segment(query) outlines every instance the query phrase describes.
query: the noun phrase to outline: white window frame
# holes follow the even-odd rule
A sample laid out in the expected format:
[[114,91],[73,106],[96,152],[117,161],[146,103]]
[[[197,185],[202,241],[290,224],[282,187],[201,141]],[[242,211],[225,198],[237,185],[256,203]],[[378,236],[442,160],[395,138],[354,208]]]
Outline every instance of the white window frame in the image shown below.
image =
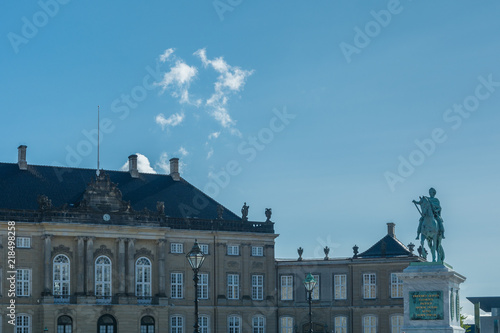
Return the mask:
[[400,333],[404,323],[404,318],[402,314],[395,314],[391,316],[390,317],[391,333]]
[[[18,333],[30,333],[31,331],[31,316],[27,314],[23,313],[21,313],[16,315],[16,319],[15,332]],[[21,319],[21,325],[19,325],[19,319]]]
[[264,298],[264,275],[252,275],[251,279],[252,283],[252,300],[263,300]]
[[183,250],[183,243],[171,243],[171,253],[177,254],[181,254],[184,253]]
[[152,265],[150,260],[146,257],[141,257],[136,260],[135,265],[135,295],[138,297],[152,297]]
[[[170,333],[183,333],[184,319],[182,316],[178,315],[174,315],[170,317]],[[175,324],[174,322],[175,319]]]
[[[95,296],[99,297],[108,298],[112,297],[112,262],[110,258],[103,255],[96,258],[95,263]],[[108,263],[98,263],[100,258],[107,259]],[[98,289],[99,285],[102,289],[102,292],[98,293]],[[99,272],[101,272],[101,277],[99,280]],[[109,285],[109,291],[107,292],[106,290]],[[108,276],[109,280],[106,279]]]
[[199,273],[198,290],[198,298],[201,299],[208,299],[209,297],[209,274],[207,273]]
[[337,300],[343,300],[347,299],[347,275],[345,274],[334,274],[334,299]]
[[[70,260],[65,254],[59,254],[54,257],[53,262],[53,276],[52,274],[53,281],[53,295],[63,297],[69,297],[70,293],[70,279],[71,275],[70,268]],[[56,262],[56,260],[65,260],[65,262]]]
[[210,333],[210,317],[207,315],[202,315],[199,315],[198,319],[199,323],[199,329],[200,333]]
[[252,246],[252,256],[256,256],[261,257],[264,255],[263,252],[263,246]]
[[284,317],[280,317],[280,333],[293,333],[294,325],[294,318],[289,316],[282,316]]
[[230,315],[228,318],[228,333],[241,333],[241,317],[236,315]]
[[345,316],[336,316],[334,319],[334,333],[347,333],[347,317]]
[[227,277],[227,298],[231,300],[235,300],[239,299],[239,282],[240,278],[239,274],[228,274]]
[[260,315],[257,315],[252,318],[252,333],[265,333],[265,326],[266,321],[264,316]]
[[363,333],[377,333],[377,317],[374,315],[367,315],[363,316],[362,325],[363,323]]
[[171,273],[171,298],[174,299],[182,299],[183,297],[183,273],[178,272],[175,272]]
[[311,298],[312,296],[312,300],[319,300],[320,298],[320,276],[318,275],[313,275],[314,280],[316,280],[316,283],[312,291]]
[[365,273],[367,274],[363,274],[363,298],[366,299],[376,299],[377,292],[376,283],[376,274],[374,273]]
[[16,248],[31,248],[31,237],[22,236],[18,236],[17,238],[16,236]]
[[31,282],[32,278],[31,269],[21,268],[17,269],[16,280],[16,296],[19,297],[27,297],[31,296]]
[[281,294],[280,299],[283,300],[289,301],[294,299],[293,296],[293,284],[294,282],[293,275],[282,275],[280,278],[280,286]]
[[227,248],[227,255],[236,256],[240,255],[239,254],[239,245],[228,245]]
[[401,273],[391,273],[391,298],[403,298],[403,282],[400,278]]
[[200,249],[204,255],[208,255],[209,253],[209,245],[207,244],[201,244],[199,245]]

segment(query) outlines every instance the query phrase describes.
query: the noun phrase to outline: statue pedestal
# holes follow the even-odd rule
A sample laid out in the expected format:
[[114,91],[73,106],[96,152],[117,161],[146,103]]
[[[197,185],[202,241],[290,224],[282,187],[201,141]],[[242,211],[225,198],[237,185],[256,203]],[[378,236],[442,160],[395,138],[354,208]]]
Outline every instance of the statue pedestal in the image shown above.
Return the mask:
[[459,287],[461,283],[465,281],[465,277],[453,270],[452,267],[444,263],[420,262],[414,262],[402,272],[404,300],[404,324],[401,330],[402,333],[462,333],[466,331],[460,327],[460,316]]

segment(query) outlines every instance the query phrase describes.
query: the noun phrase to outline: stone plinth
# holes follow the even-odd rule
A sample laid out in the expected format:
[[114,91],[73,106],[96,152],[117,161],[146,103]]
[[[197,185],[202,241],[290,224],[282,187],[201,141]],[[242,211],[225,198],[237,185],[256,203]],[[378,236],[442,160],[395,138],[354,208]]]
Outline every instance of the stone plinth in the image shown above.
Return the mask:
[[441,263],[414,262],[407,268],[402,273],[404,300],[404,324],[401,332],[408,333],[462,333],[466,331],[460,327],[460,307],[459,296],[460,284],[465,281],[465,277],[453,270],[451,266]]

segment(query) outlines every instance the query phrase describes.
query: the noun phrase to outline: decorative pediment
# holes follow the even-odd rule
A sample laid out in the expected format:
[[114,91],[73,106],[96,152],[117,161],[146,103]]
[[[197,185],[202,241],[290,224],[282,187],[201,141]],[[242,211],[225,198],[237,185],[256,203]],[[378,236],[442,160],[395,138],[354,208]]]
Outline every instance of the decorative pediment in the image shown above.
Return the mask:
[[85,210],[91,210],[103,212],[127,212],[131,210],[130,203],[122,200],[122,194],[115,183],[111,182],[109,176],[104,171],[100,171],[98,176],[89,183],[83,195],[83,199],[79,204],[78,208]]
[[53,257],[58,254],[64,254],[71,258],[72,258],[73,253],[74,252],[70,251],[70,248],[61,244],[58,246],[53,248],[52,254],[52,258]]
[[135,258],[136,260],[141,257],[146,257],[152,259],[150,260],[154,260],[154,256],[151,251],[143,247],[143,248],[140,249],[136,251]]
[[113,255],[112,251],[105,246],[106,245],[101,245],[99,248],[94,251],[94,258],[96,258],[100,256],[104,255],[110,258],[110,260],[113,256]]

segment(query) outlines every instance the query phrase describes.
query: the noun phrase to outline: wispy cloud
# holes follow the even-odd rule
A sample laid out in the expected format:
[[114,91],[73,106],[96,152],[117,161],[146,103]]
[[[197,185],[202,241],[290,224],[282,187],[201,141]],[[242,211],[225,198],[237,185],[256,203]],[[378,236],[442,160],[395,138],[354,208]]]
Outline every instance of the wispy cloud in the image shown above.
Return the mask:
[[[169,90],[174,98],[178,98],[181,104],[186,103],[195,105],[199,105],[202,101],[197,101],[191,102],[189,96],[189,87],[192,81],[196,78],[198,71],[196,67],[187,65],[183,60],[176,60],[174,66],[170,67],[170,70],[166,73],[164,73],[163,78],[158,84],[162,88],[162,92]],[[164,58],[165,60],[170,57],[171,53],[166,57],[162,57],[166,54],[160,55],[160,60]]]
[[[151,173],[155,174],[157,172],[151,167],[149,159],[144,155],[139,153],[136,153],[137,156],[138,170],[141,173]],[[127,161],[121,168],[122,171],[128,171],[129,169],[129,162]]]
[[166,174],[169,174],[170,172],[170,165],[168,157],[168,155],[166,152],[162,152],[159,159],[155,164],[155,166],[156,168],[161,170],[162,171]]
[[170,56],[174,53],[175,49],[171,48],[167,49],[165,51],[161,56],[160,54],[160,61],[163,63],[170,58]]
[[179,154],[184,157],[188,155],[189,153],[185,148],[181,146],[178,151]]
[[220,135],[221,133],[219,130],[218,132],[214,132],[209,134],[208,138],[209,140],[213,139],[217,139]]
[[175,113],[166,118],[165,117],[163,113],[158,114],[155,118],[155,122],[160,125],[164,130],[166,126],[167,127],[174,127],[182,123],[185,118],[185,116],[183,112],[181,113]]
[[207,154],[207,160],[211,158],[213,156],[214,152],[214,151],[213,147],[210,147],[210,149]]
[[193,54],[200,58],[205,68],[209,66],[211,67],[220,74],[214,84],[214,93],[206,101],[206,105],[210,107],[212,117],[218,121],[223,127],[228,128],[236,124],[229,114],[227,106],[230,95],[241,91],[246,83],[246,79],[253,73],[253,70],[244,70],[238,67],[229,65],[221,56],[212,60],[208,59],[206,53],[206,49],[199,49]]

